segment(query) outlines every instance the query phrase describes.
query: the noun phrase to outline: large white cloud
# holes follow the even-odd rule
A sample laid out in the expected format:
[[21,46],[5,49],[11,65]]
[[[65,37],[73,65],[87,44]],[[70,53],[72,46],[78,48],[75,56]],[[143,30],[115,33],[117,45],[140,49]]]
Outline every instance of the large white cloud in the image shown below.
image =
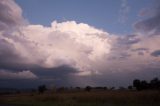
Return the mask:
[[[26,22],[22,15],[22,11],[20,7],[14,2],[9,0],[2,0],[0,3],[3,7],[1,11],[1,15],[5,18],[0,20],[0,22],[9,27],[4,27],[1,23],[0,26],[4,29],[0,31],[1,50],[0,48],[1,55],[0,53],[1,58],[6,58],[1,63],[5,62],[5,63],[34,64],[46,68],[52,68],[57,67],[63,65],[68,65],[77,69],[78,71],[83,73],[78,75],[84,75],[84,73],[94,73],[98,73],[93,65],[102,60],[110,52],[111,46],[111,41],[108,33],[101,30],[95,28],[84,23],[77,23],[74,21],[68,21],[59,23],[55,21],[52,23],[50,27],[46,27],[42,25],[22,24]],[[6,30],[11,26],[19,26],[14,28],[14,29],[10,31]],[[6,52],[10,52],[7,55]]]
[[11,33],[10,37],[5,37],[3,34],[0,36],[1,40],[5,40],[6,44],[10,44],[14,46],[14,52],[16,52],[18,56],[19,56],[24,59],[24,62],[29,63],[36,64],[46,68],[50,68],[57,67],[63,65],[69,65],[79,70],[80,71],[94,71],[92,64],[96,63],[100,60],[104,59],[109,52],[110,52],[111,46],[111,42],[109,36],[109,34],[103,31],[83,23],[77,23],[74,21],[70,21],[59,23],[58,24],[55,20],[50,27],[45,27],[41,25],[29,25],[19,28],[19,31],[15,31]]

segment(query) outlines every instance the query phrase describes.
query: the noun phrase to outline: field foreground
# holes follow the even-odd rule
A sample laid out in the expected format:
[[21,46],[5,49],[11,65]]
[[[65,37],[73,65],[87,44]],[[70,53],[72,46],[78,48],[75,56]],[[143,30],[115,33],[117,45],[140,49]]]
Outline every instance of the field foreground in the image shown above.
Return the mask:
[[158,91],[139,91],[141,92],[135,91],[94,91],[88,92],[84,91],[80,91],[78,92],[66,92],[48,93],[40,94],[34,93],[30,94],[26,94],[6,95],[0,96],[0,106],[6,105],[9,106],[160,106],[160,92]]

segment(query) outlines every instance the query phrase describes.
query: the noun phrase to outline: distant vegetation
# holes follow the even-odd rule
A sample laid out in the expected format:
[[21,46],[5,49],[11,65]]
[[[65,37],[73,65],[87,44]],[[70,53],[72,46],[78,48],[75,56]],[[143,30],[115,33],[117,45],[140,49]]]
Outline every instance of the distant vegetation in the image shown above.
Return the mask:
[[38,92],[41,93],[43,93],[47,90],[46,85],[40,85],[38,88]]
[[18,94],[22,92],[22,93],[25,92],[31,92],[33,93],[38,92],[39,94],[43,94],[45,92],[52,91],[57,92],[61,92],[65,91],[63,92],[72,91],[85,91],[89,92],[94,91],[98,91],[113,90],[130,90],[135,91],[135,90],[139,91],[146,90],[159,90],[160,92],[160,80],[158,78],[154,78],[148,82],[145,80],[134,79],[132,83],[132,85],[130,85],[126,88],[121,86],[122,87],[117,88],[113,87],[102,86],[98,86],[94,87],[90,86],[89,85],[83,88],[79,87],[67,87],[51,88],[46,88],[48,87],[44,84],[37,87],[37,89],[23,89],[23,90],[12,88],[0,88],[0,95],[11,94]]
[[142,80],[142,81],[138,79],[133,80],[133,85],[128,86],[128,88],[122,87],[117,88],[119,89],[115,89],[115,87],[111,87],[109,88],[105,86],[105,87],[98,86],[96,87],[86,86],[85,88],[75,87],[76,88],[70,87],[72,88],[62,87],[58,88],[57,91],[61,91],[74,90],[84,90],[89,92],[93,90],[93,91],[97,91],[110,90],[135,90],[139,91],[144,90],[160,90],[160,80],[157,78],[152,79],[151,81],[147,82],[146,80]]
[[150,82],[148,82],[144,80],[142,80],[142,81],[138,79],[136,79],[133,81],[133,85],[138,91],[143,90],[160,90],[160,80],[157,78],[152,79]]
[[29,91],[17,91],[11,94],[7,93],[0,96],[0,105],[3,104],[7,104],[23,106],[74,106],[160,106],[160,80],[157,78],[155,78],[148,82],[144,80],[134,79],[132,85],[128,86],[128,88],[120,87],[117,90],[113,87],[95,87],[87,86],[83,88],[79,87],[63,87],[57,88],[47,89],[46,85],[42,85],[38,86],[37,90],[33,89]]

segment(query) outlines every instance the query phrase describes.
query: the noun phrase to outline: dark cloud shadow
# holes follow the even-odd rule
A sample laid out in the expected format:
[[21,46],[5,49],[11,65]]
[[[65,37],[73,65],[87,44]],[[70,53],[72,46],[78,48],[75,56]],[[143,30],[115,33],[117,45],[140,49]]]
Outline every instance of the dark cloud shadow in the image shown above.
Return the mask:
[[160,55],[160,50],[157,50],[151,53],[151,55],[155,57],[159,57]]

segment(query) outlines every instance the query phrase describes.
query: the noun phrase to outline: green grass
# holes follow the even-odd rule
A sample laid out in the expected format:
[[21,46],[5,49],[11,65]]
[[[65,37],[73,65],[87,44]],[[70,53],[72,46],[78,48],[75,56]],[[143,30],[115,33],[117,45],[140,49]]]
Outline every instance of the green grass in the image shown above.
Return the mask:
[[156,91],[143,91],[139,92],[135,91],[100,91],[86,92],[82,91],[80,92],[68,92],[54,93],[36,94],[31,95],[29,94],[23,94],[8,96],[4,96],[0,97],[0,104],[13,104],[23,106],[160,106],[160,92]]

